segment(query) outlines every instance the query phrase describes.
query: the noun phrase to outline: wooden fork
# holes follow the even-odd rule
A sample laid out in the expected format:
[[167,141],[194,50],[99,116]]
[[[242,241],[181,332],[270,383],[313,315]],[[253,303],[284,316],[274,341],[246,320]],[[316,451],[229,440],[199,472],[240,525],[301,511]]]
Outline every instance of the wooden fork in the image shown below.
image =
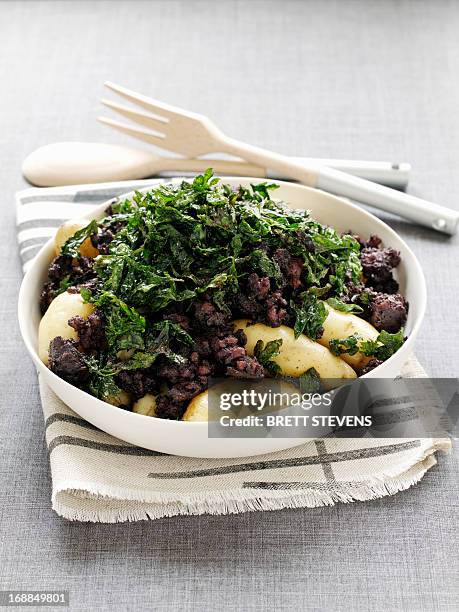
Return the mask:
[[99,117],[100,121],[130,136],[165,149],[193,158],[209,153],[222,152],[237,156],[259,166],[269,168],[293,178],[308,186],[317,188],[337,195],[344,196],[415,221],[441,232],[452,235],[456,233],[459,217],[458,212],[331,168],[323,167],[306,166],[286,156],[244,143],[225,135],[205,116],[176,107],[135,92],[110,82],[106,82],[105,86],[124,98],[148,111],[147,113],[104,99],[102,103],[121,115],[146,128],[147,130],[122,123],[106,117]]

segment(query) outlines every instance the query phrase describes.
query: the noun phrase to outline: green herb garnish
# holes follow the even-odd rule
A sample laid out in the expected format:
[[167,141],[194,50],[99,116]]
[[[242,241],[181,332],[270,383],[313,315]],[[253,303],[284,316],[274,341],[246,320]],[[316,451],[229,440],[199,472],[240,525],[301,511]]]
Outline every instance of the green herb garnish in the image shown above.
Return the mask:
[[366,356],[373,357],[382,361],[386,360],[396,352],[402,345],[404,341],[404,328],[393,334],[386,331],[381,331],[376,340],[364,340],[356,334],[354,334],[344,339],[331,339],[329,346],[330,350],[334,355],[339,356],[343,354],[355,355],[358,351]]
[[336,310],[347,313],[359,313],[363,312],[363,308],[357,304],[351,303],[343,303],[340,299],[333,297],[327,298],[327,303]]
[[383,330],[380,333],[375,341],[363,341],[360,346],[360,351],[367,356],[371,356],[383,361],[387,360],[390,357],[401,347],[404,342],[404,329],[402,328],[397,332],[392,334]]
[[100,399],[106,399],[110,397],[118,395],[121,391],[114,381],[114,377],[117,372],[114,368],[104,362],[103,355],[98,359],[92,356],[85,355],[84,360],[89,370],[90,376],[89,378],[88,389],[91,393]]
[[310,394],[319,392],[321,385],[321,381],[318,372],[312,367],[305,372],[298,379],[299,386],[301,393]]
[[323,324],[328,314],[325,306],[323,302],[317,299],[315,295],[308,293],[304,293],[299,296],[303,299],[300,306],[292,302],[291,306],[295,315],[294,334],[296,339],[303,333],[311,339],[319,339],[323,332]]
[[[236,292],[241,278],[254,271],[271,279],[275,285],[281,282],[281,274],[277,264],[263,249],[286,248],[304,261],[305,279],[309,289],[321,293],[321,289],[340,294],[349,274],[356,280],[360,277],[359,244],[350,236],[341,236],[331,228],[325,227],[311,218],[308,211],[293,209],[271,198],[271,192],[277,187],[266,183],[249,187],[240,187],[237,192],[222,184],[208,171],[203,175],[177,185],[163,184],[145,194],[137,193],[132,200],[113,205],[115,214],[102,222],[114,225],[120,220],[122,226],[109,248],[109,253],[98,257],[96,267],[105,291],[110,290],[132,306],[145,306],[154,311],[175,302],[186,301],[208,289],[217,287],[228,298]],[[77,242],[86,237],[83,232]],[[309,250],[304,244],[313,245]]]
[[83,242],[90,236],[98,233],[98,225],[96,220],[92,220],[88,225],[79,230],[68,239],[62,247],[61,254],[75,258],[81,257],[79,249]]
[[[121,350],[138,349],[143,349],[145,345],[144,338],[144,334],[146,330],[146,322],[145,317],[138,312],[135,308],[130,306],[112,292],[106,290],[92,300],[95,306],[104,312],[105,316],[105,333],[109,349],[111,352],[115,353]],[[83,296],[85,300],[88,296],[86,291]]]
[[361,339],[356,333],[344,339],[334,339],[330,340],[329,346],[330,350],[335,356],[339,356],[343,354],[355,355],[360,350],[359,345]]
[[[111,353],[124,349],[145,351],[146,339],[157,312],[183,302],[184,311],[193,300],[210,292],[214,303],[227,314],[240,286],[252,271],[270,278],[272,288],[282,285],[283,277],[279,266],[269,254],[278,248],[287,248],[290,253],[303,261],[305,292],[292,300],[292,312],[295,316],[295,336],[304,333],[315,339],[320,336],[322,324],[326,316],[326,309],[316,296],[342,293],[349,275],[356,280],[360,277],[359,244],[351,235],[342,236],[312,219],[308,211],[293,209],[271,198],[271,193],[278,186],[266,183],[240,188],[236,191],[221,183],[210,169],[190,182],[185,181],[179,184],[162,184],[146,193],[136,192],[132,199],[112,204],[114,214],[100,221],[100,226],[114,228],[115,238],[109,245],[108,252],[98,256],[94,267],[100,281],[92,295],[85,294],[84,299],[91,301],[105,314],[107,339]],[[98,231],[95,220],[66,243],[66,253],[76,255],[79,246],[87,236]]]
[[281,338],[267,342],[265,347],[263,340],[258,340],[254,348],[254,355],[260,363],[271,375],[275,376],[281,373],[281,368],[277,363],[273,361],[273,358],[279,355],[283,341]]

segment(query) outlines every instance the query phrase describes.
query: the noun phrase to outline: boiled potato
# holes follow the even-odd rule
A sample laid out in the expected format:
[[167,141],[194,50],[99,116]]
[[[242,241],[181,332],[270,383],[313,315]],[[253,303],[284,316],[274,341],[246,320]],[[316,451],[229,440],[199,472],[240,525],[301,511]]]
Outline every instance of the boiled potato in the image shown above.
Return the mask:
[[340,358],[335,356],[325,347],[302,334],[296,340],[293,329],[283,325],[279,327],[273,328],[260,323],[253,324],[248,320],[238,320],[233,323],[236,330],[243,329],[247,337],[246,349],[249,355],[253,357],[256,341],[261,340],[265,343],[281,338],[283,342],[278,356],[274,357],[273,361],[278,364],[281,369],[281,373],[285,376],[299,377],[313,367],[322,379],[357,378],[354,370]]
[[[54,238],[55,251],[57,257],[60,253],[62,248],[66,241],[78,231],[87,226],[90,222],[90,220],[81,218],[82,219],[72,219],[65,222],[58,228]],[[81,255],[93,258],[99,255],[99,251],[93,246],[89,237],[81,244],[79,251],[80,250]]]
[[147,394],[141,398],[134,403],[133,408],[133,412],[147,416],[156,416],[156,397],[151,394]]
[[94,306],[88,303],[84,303],[80,295],[76,293],[63,292],[56,297],[51,303],[48,309],[41,320],[38,332],[38,352],[41,360],[48,366],[48,352],[50,343],[55,337],[60,336],[65,339],[78,339],[77,334],[73,328],[68,325],[68,320],[77,315],[87,318],[94,310]]
[[116,395],[112,395],[104,397],[104,401],[114,406],[120,407],[121,405],[125,406],[129,406],[131,403],[131,396],[125,390],[120,390]]
[[[182,418],[185,421],[209,421],[209,408],[208,403],[209,395],[209,391],[207,390],[192,398]],[[299,392],[297,387],[288,381],[276,381],[276,387],[274,390],[273,379],[264,379],[257,381],[249,381],[253,384],[253,388],[259,393],[267,393],[270,391],[297,396]],[[236,387],[233,380],[229,379],[215,385],[212,389],[215,393],[230,393],[234,392],[238,393],[240,389]],[[237,412],[238,419],[254,413],[249,407],[241,407]],[[279,406],[268,406],[263,409],[264,413],[271,412],[286,407],[285,405]],[[236,412],[230,411],[226,414],[236,416]],[[215,413],[214,417],[219,416]],[[248,381],[247,387],[250,385]]]
[[[328,313],[327,317],[323,324],[324,331],[322,337],[316,341],[326,347],[330,346],[330,340],[335,339],[344,339],[354,334],[358,335],[363,340],[370,340],[374,341],[378,337],[379,333],[372,325],[363,319],[353,314],[342,312],[331,308],[328,304],[324,303]],[[351,356],[345,353],[341,355],[342,359],[355,368],[363,367],[371,358],[367,357],[359,352]]]
[[183,421],[208,421],[208,391],[206,390],[193,398],[190,402],[182,418]]

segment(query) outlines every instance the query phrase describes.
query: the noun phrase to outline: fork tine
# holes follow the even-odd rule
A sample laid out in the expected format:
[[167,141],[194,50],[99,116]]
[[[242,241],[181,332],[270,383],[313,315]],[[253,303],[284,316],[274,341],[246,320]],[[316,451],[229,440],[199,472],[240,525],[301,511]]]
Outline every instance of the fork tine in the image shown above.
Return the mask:
[[105,86],[126,99],[146,109],[161,118],[172,119],[185,116],[193,116],[192,113],[153,99],[142,94],[137,93],[124,87],[120,86],[106,80]]
[[156,132],[161,133],[165,132],[168,124],[168,120],[153,117],[145,113],[134,110],[106,99],[102,99],[101,103],[123,116]]
[[168,140],[162,135],[157,135],[138,128],[132,127],[112,119],[101,116],[98,116],[98,121],[107,125],[123,133],[143,141],[168,150],[174,151],[175,149],[168,144]]

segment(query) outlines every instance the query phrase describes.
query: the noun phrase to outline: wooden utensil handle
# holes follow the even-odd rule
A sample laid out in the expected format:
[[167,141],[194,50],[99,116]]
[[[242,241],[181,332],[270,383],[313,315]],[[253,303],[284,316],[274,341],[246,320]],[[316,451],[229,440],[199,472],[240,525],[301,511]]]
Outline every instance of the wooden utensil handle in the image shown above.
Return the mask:
[[269,168],[293,178],[306,185],[313,187],[317,186],[318,171],[318,167],[307,166],[303,163],[283,155],[272,152],[253,145],[246,144],[234,139],[224,136],[218,144],[221,146],[223,151],[243,158],[255,164],[264,168]]
[[238,161],[214,159],[190,159],[168,158],[162,158],[161,163],[162,167],[161,170],[187,172],[204,172],[208,167],[212,167],[217,174],[222,174],[259,177],[266,177],[266,170],[259,166],[242,161]]
[[223,136],[220,144],[225,147],[225,152],[240,156],[255,164],[267,167],[286,174],[309,186],[318,188],[333,194],[350,198],[409,219],[433,229],[451,235],[456,233],[459,220],[459,212],[438,205],[395,190],[328,167],[308,167],[286,156],[281,155]]

